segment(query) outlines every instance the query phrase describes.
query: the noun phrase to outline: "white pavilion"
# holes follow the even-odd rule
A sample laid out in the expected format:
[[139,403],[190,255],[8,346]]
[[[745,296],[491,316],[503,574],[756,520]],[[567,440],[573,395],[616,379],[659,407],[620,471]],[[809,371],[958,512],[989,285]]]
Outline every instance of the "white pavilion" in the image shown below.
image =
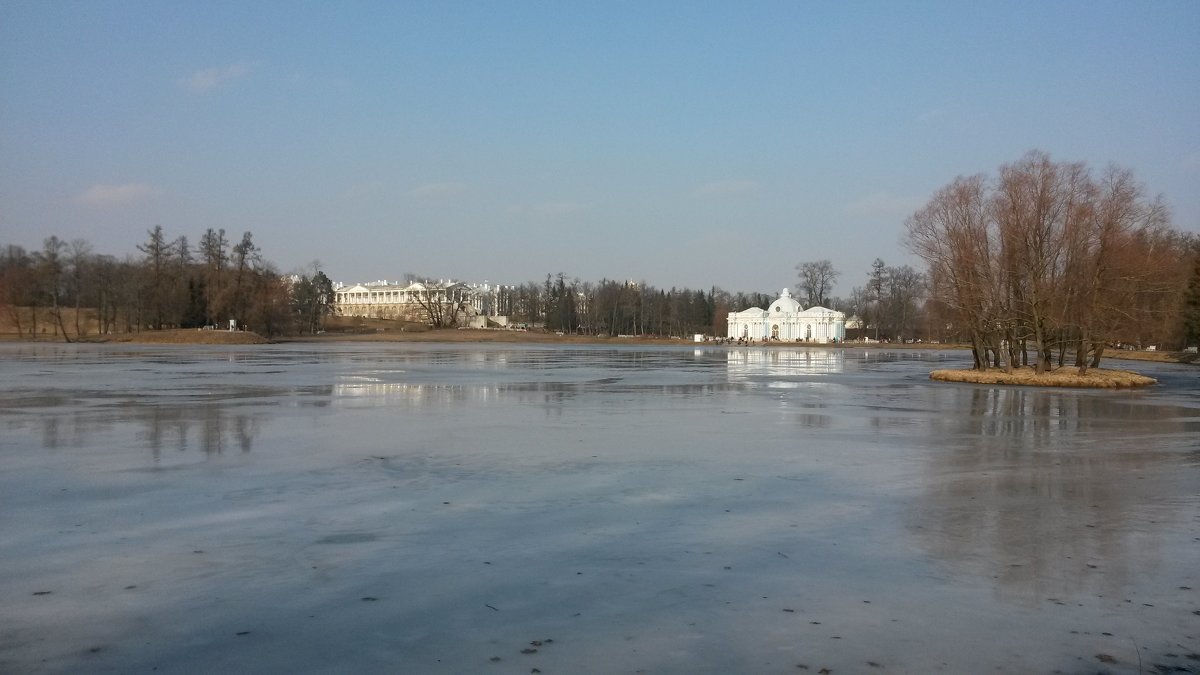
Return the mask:
[[784,287],[779,298],[766,309],[755,307],[728,314],[728,337],[735,339],[772,340],[793,342],[824,343],[841,342],[845,341],[846,318],[844,313],[819,306],[802,309],[800,303],[793,297],[788,289]]

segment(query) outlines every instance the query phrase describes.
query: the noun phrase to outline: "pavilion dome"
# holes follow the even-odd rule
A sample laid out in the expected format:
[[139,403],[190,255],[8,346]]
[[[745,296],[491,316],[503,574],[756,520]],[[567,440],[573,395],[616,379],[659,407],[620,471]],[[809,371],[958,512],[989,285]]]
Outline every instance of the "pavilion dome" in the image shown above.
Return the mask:
[[788,289],[784,288],[781,293],[780,297],[772,303],[768,309],[768,313],[772,315],[779,313],[793,314],[798,313],[801,309],[800,303],[792,297]]

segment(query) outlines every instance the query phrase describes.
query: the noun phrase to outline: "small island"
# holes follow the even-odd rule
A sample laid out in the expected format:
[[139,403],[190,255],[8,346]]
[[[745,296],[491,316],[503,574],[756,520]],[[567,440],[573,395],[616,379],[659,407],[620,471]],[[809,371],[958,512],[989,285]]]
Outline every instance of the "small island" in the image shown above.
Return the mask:
[[1070,367],[1062,367],[1040,374],[1032,367],[1013,368],[1010,373],[1000,369],[979,370],[975,369],[943,369],[935,370],[930,373],[930,379],[941,381],[979,384],[1087,388],[1104,388],[1108,389],[1141,387],[1157,384],[1156,379],[1134,372],[1124,370],[1093,368],[1080,375],[1079,369]]

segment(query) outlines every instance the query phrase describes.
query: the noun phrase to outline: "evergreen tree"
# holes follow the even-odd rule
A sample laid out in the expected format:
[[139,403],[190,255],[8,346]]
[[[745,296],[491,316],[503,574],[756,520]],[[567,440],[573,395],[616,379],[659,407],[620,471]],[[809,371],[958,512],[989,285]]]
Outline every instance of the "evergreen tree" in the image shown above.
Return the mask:
[[1185,337],[1185,346],[1200,346],[1200,240],[1193,247],[1193,270],[1185,293],[1183,318]]

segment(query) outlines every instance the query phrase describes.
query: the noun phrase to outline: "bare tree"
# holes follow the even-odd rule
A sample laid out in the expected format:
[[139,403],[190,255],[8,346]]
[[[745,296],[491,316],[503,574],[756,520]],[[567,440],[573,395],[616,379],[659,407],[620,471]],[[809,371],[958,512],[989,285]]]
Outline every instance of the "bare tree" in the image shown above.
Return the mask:
[[998,246],[990,232],[985,176],[958,177],[935,194],[928,204],[906,220],[907,246],[927,263],[932,294],[951,310],[971,340],[976,369],[986,370],[992,363],[988,353],[995,350],[1000,319],[998,296],[997,269],[993,264]]
[[52,235],[44,240],[42,250],[39,256],[39,264],[40,278],[43,291],[50,302],[51,316],[55,323],[56,331],[60,331],[64,339],[70,342],[62,317],[60,302],[63,292],[65,277],[65,266],[64,255],[68,247],[67,243]]
[[[5,309],[16,329],[19,338],[22,334],[22,316],[24,307],[35,309],[36,303],[33,297],[33,291],[36,287],[35,279],[36,273],[33,257],[29,255],[23,247],[9,244],[5,247],[0,255],[0,303]],[[30,336],[35,337],[35,330],[31,327]]]
[[224,229],[214,230],[210,227],[200,238],[199,251],[203,268],[201,279],[205,303],[206,323],[212,324],[227,314],[221,304],[223,284],[228,260],[228,243]]
[[229,290],[229,299],[225,304],[234,319],[245,324],[247,310],[254,290],[253,285],[255,274],[262,262],[261,250],[253,243],[252,232],[246,231],[243,235],[242,240],[232,248],[232,265],[233,281]]
[[1003,166],[994,186],[981,176],[956,179],[906,222],[908,247],[926,261],[934,300],[966,328],[974,347],[976,368],[986,369],[990,363],[1010,370],[1015,364],[1027,364],[1032,346],[1034,367],[1040,374],[1050,369],[1056,347],[1060,366],[1069,347],[1074,347],[1079,372],[1098,366],[1105,344],[1123,332],[1172,323],[1180,306],[1186,256],[1181,237],[1167,226],[1166,208],[1158,201],[1148,202],[1129,171],[1111,167],[1098,182],[1082,163],[1055,163],[1045,153],[1031,152],[1018,162]]
[[841,274],[833,266],[831,260],[826,259],[813,262],[806,262],[798,264],[796,268],[799,276],[798,289],[801,295],[806,298],[806,305],[813,306],[822,306],[827,302],[837,278]]
[[85,283],[90,267],[90,260],[92,253],[92,245],[83,239],[75,239],[70,242],[69,249],[70,281],[70,294],[74,299],[74,320],[77,339],[84,335],[81,320],[81,300],[85,291]]
[[153,329],[161,329],[165,326],[169,287],[168,283],[169,263],[172,252],[171,244],[167,241],[161,225],[156,225],[153,229],[148,231],[149,238],[145,243],[138,246],[138,250],[144,255],[143,266],[145,273],[145,295],[149,300],[150,324]]
[[428,280],[416,283],[420,288],[414,289],[412,297],[425,317],[427,323],[435,328],[454,327],[467,310],[468,300],[467,296],[468,290],[465,285],[456,283],[435,282]]
[[890,335],[902,341],[906,338],[912,338],[915,331],[914,323],[924,292],[925,282],[924,275],[907,265],[887,268],[888,295],[886,304]]

